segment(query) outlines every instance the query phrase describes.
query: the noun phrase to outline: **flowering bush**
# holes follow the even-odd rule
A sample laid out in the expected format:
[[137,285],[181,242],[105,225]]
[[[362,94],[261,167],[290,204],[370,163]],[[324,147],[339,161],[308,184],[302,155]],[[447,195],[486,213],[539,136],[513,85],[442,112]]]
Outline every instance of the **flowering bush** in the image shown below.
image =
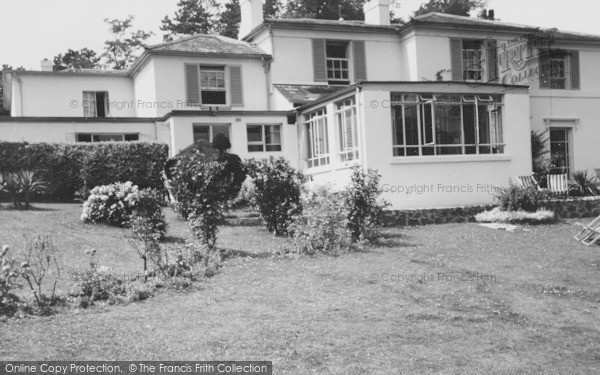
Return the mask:
[[14,261],[8,257],[9,246],[4,245],[0,251],[0,316],[9,316],[13,314],[18,310],[19,298],[14,294],[12,292],[19,274],[14,268]]
[[475,216],[475,221],[483,223],[499,223],[522,224],[528,223],[529,224],[546,224],[555,222],[556,220],[554,212],[545,210],[541,210],[534,212],[529,212],[521,210],[517,211],[505,211],[498,207],[497,207],[492,210],[480,213]]
[[252,159],[247,161],[247,165],[248,175],[250,176],[255,187],[254,194],[255,203],[258,207],[262,217],[266,224],[268,230],[278,235],[284,235],[288,234],[288,228],[293,221],[293,218],[301,213],[302,207],[300,198],[301,192],[301,186],[308,180],[303,174],[297,171],[291,166],[287,160],[282,157],[278,159],[271,157],[269,159],[261,160]]
[[379,183],[381,177],[376,171],[372,170],[365,172],[358,165],[353,167],[351,182],[346,189],[345,196],[345,204],[348,210],[348,224],[351,234],[352,242],[375,239],[378,234],[377,228],[381,226],[383,218],[384,209],[388,204],[385,202],[380,202],[379,197],[382,192]]
[[302,214],[295,218],[289,229],[293,235],[294,245],[294,250],[299,253],[312,255],[318,253],[336,255],[349,249],[351,245],[351,235],[348,224],[348,210],[344,203],[343,193],[337,192],[331,192],[328,188],[324,187],[313,192],[309,192],[302,195]]
[[524,188],[516,185],[510,180],[508,188],[504,188],[499,190],[494,198],[498,201],[500,208],[504,211],[517,211],[536,212],[548,198],[547,192],[539,191],[535,188]]
[[83,211],[80,219],[87,222],[102,223],[121,227],[126,226],[136,204],[140,198],[140,190],[131,181],[124,183],[116,183],[109,185],[98,186],[92,189],[88,198],[83,205]]

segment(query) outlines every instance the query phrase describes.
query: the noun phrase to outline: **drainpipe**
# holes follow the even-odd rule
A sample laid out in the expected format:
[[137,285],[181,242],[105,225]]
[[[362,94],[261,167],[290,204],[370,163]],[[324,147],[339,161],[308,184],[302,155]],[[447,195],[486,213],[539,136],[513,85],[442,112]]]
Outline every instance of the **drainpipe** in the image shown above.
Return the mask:
[[[13,80],[15,80],[18,82],[19,86],[19,115],[14,117],[22,117],[23,115],[23,103],[22,84],[22,80],[13,73]],[[12,86],[11,89],[12,91]]]
[[267,110],[270,111],[271,109],[271,74],[270,75],[271,67],[271,59],[264,57],[262,57],[263,67],[265,72],[266,78],[267,100]]

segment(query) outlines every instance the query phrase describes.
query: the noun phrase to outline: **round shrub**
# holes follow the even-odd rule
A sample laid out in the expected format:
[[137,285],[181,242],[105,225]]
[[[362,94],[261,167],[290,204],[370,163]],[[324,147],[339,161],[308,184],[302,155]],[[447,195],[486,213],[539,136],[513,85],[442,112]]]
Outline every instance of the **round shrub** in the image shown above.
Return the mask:
[[300,198],[301,190],[301,186],[307,181],[306,177],[291,166],[287,160],[282,157],[277,159],[270,157],[269,159],[259,160],[252,159],[247,162],[248,175],[252,178],[255,189],[255,203],[258,207],[262,217],[266,224],[268,230],[278,235],[284,235],[288,234],[288,229],[293,220],[294,216],[298,215],[302,212],[302,207]]
[[97,186],[92,189],[88,198],[83,205],[83,211],[80,219],[87,222],[100,223],[105,223],[110,225],[122,227],[127,225],[129,219],[139,198],[140,191],[137,185],[133,185],[131,181],[123,183],[118,182],[110,185]]

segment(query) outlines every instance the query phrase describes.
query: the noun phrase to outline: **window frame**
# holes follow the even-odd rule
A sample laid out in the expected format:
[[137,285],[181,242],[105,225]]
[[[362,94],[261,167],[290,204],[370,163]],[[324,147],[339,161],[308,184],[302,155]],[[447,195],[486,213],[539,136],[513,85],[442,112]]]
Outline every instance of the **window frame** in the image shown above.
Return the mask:
[[214,127],[218,127],[221,126],[225,127],[226,126],[228,130],[228,134],[227,136],[230,140],[231,143],[231,124],[229,123],[193,123],[192,126],[193,143],[194,142],[200,141],[195,139],[195,129],[197,128],[204,127],[208,127],[209,129],[209,138],[208,142],[213,142],[215,134],[214,131]]
[[[485,78],[485,70],[483,66],[486,56],[483,40],[475,39],[462,39],[461,48],[461,59],[463,67],[463,80],[469,82],[483,82]],[[479,78],[469,78],[469,73],[479,74]],[[470,44],[474,44],[478,44],[478,48],[466,48]],[[468,58],[464,55],[471,52],[474,56]],[[479,59],[477,59],[477,52],[479,55]]]
[[[229,102],[229,97],[228,99],[229,91],[227,85],[228,85],[227,66],[216,65],[198,64],[199,73],[198,74],[199,86],[200,104],[204,106],[227,106]],[[214,103],[205,103],[203,99],[203,92],[224,92],[224,102],[216,104]],[[211,85],[210,78],[208,78],[208,87],[203,86],[203,73],[207,74],[214,73],[215,75],[215,79],[218,83],[219,79],[218,75],[222,73],[222,78],[223,86],[212,87]]]
[[[327,82],[332,85],[349,85],[351,81],[351,42],[347,40],[337,40],[329,39],[325,41],[325,58]],[[334,57],[330,57],[328,53],[328,46],[337,44],[340,45],[344,44],[346,58]],[[335,77],[336,73],[338,73],[342,76],[338,78]],[[345,71],[347,78],[343,78],[343,74]],[[329,76],[331,71],[334,76]],[[332,66],[330,68],[330,61]]]
[[[356,102],[356,98],[353,96],[344,99],[335,103],[335,109],[334,116],[338,133],[338,156],[341,162],[348,162],[358,160],[360,156],[360,139],[358,125],[358,108]],[[350,118],[350,135],[352,139],[350,141],[347,139],[349,134],[347,128],[348,124],[347,119]]]
[[[110,113],[109,92],[106,90],[84,90],[82,93],[83,100],[82,101],[82,105],[84,113],[84,118],[106,118],[110,117]],[[103,95],[104,116],[98,116],[98,97],[99,93]],[[94,96],[93,100],[89,99],[90,94]]]
[[[434,100],[423,100],[429,98],[409,93],[392,93],[391,109],[392,121],[392,152],[394,158],[459,155],[466,156],[489,155],[501,155],[505,154],[504,132],[502,119],[503,95],[434,94]],[[460,109],[460,124],[454,124],[460,126],[460,142],[450,144],[438,143],[437,128],[443,123],[437,110],[445,105],[450,105]],[[408,144],[409,133],[407,133],[407,106],[412,106],[412,110],[416,109],[416,118],[417,144]],[[425,106],[431,104],[433,143],[426,141],[424,133],[424,120],[423,112],[428,111]],[[469,125],[465,116],[465,110],[466,106],[472,106],[474,124]],[[467,143],[466,130],[472,130],[474,143]],[[483,108],[488,117],[485,123],[480,117]],[[414,137],[415,128],[414,124],[410,124],[413,128],[410,133]],[[398,111],[400,111],[401,124],[398,123]],[[399,139],[399,131],[402,131],[402,140]],[[482,132],[482,126],[486,127],[486,132]],[[444,100],[451,97],[453,100]]]
[[[246,128],[247,142],[248,152],[252,153],[261,152],[282,152],[283,148],[283,136],[282,132],[283,126],[279,123],[275,124],[255,123],[247,123]],[[267,133],[266,128],[274,127],[278,129],[279,137],[279,143],[267,143]],[[248,127],[260,127],[261,131],[261,141],[250,141],[248,138]],[[261,146],[261,150],[251,150],[251,146]],[[267,147],[277,147],[278,145],[279,150],[268,150]]]
[[[135,142],[140,140],[140,133],[106,133],[108,132],[98,133],[79,132],[75,134],[75,141],[78,143],[92,143],[113,142]],[[121,140],[101,141],[95,141],[94,138],[96,136],[121,136]],[[83,141],[79,140],[79,136],[90,136],[90,141]],[[126,140],[126,136],[136,135],[138,140]]]
[[[331,157],[329,143],[328,120],[327,108],[323,107],[309,113],[305,122],[306,130],[307,128],[308,152],[308,156],[306,160],[307,168],[313,168],[328,165],[331,163]],[[324,135],[324,140],[318,138],[319,134]],[[324,146],[325,150],[321,150],[320,141]],[[318,130],[315,132],[315,128]]]

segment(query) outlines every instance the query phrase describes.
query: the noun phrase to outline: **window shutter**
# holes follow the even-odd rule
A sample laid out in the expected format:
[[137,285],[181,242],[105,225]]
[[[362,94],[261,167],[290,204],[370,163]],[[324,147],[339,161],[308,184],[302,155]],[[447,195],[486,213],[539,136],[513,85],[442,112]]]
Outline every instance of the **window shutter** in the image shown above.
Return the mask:
[[570,51],[570,67],[571,89],[576,90],[580,89],[580,66],[579,51]]
[[327,82],[326,54],[326,41],[323,39],[313,39],[312,42],[313,62],[314,76],[314,82]]
[[354,71],[354,80],[355,82],[367,80],[366,61],[365,41],[353,41],[353,49]]
[[462,43],[462,39],[450,39],[451,59],[452,81],[464,81],[463,68]]
[[186,81],[187,102],[189,106],[198,105],[200,104],[200,98],[199,75],[199,65],[185,65]]
[[486,43],[487,48],[488,78],[488,82],[496,82],[498,79],[498,73],[497,50],[497,41],[493,40],[488,40]]
[[550,51],[540,51],[540,54],[538,58],[539,63],[540,73],[539,79],[540,89],[550,89]]
[[243,93],[243,89],[242,72],[241,66],[232,66],[229,68],[230,78],[231,102],[231,106],[236,107],[244,107]]

